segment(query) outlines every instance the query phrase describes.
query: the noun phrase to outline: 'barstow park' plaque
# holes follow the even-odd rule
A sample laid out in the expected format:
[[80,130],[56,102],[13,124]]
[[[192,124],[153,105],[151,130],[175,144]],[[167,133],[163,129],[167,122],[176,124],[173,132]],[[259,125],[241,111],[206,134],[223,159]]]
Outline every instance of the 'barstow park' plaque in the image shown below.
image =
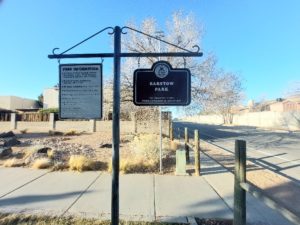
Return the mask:
[[59,67],[59,82],[60,86],[59,95],[59,109],[60,118],[65,119],[102,119],[102,64],[61,64]]
[[189,105],[191,100],[191,75],[190,70],[186,68],[174,69],[172,67],[167,61],[159,61],[154,63],[151,69],[138,69],[134,71],[134,104],[140,106],[145,106],[149,105],[156,106],[162,106],[167,105],[172,106],[176,106],[183,105],[181,106]]

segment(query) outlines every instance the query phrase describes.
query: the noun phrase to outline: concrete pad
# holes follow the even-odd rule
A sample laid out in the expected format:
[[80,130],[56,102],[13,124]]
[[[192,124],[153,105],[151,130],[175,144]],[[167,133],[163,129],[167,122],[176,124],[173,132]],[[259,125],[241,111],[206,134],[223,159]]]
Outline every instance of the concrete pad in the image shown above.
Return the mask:
[[48,170],[39,170],[20,168],[0,168],[0,198],[12,191],[33,180],[38,178],[47,173],[48,173]]
[[155,189],[156,193],[155,198],[156,212],[157,218],[166,217],[174,218],[176,223],[180,219],[186,219],[186,217],[213,218],[232,218],[232,213],[227,206],[216,193],[202,177],[189,177],[169,176],[165,175],[163,176],[155,175]]
[[[120,218],[124,220],[139,221],[155,221],[154,212],[154,179],[153,175],[147,175],[133,174],[131,175],[124,175],[120,176]],[[86,193],[68,210],[68,214],[83,215],[89,217],[96,217],[105,220],[109,220],[111,216],[111,175],[102,175],[89,189],[90,192]]]
[[[247,193],[246,197],[247,199],[247,224],[260,225],[293,225],[277,212],[265,205],[257,199],[253,197]],[[205,179],[215,190],[223,199],[229,207],[233,210],[234,200],[233,193],[234,195],[234,175],[227,171],[228,172],[223,172],[219,174],[217,173],[213,173],[203,176]],[[219,166],[212,159],[210,164],[216,164],[216,168]],[[206,165],[202,165],[203,167]]]
[[99,174],[98,172],[87,172],[83,173],[67,172],[52,172],[25,186],[0,199],[0,211],[5,212],[18,212],[35,213],[60,215],[71,206],[71,205],[82,193],[88,186],[88,185],[94,181]]

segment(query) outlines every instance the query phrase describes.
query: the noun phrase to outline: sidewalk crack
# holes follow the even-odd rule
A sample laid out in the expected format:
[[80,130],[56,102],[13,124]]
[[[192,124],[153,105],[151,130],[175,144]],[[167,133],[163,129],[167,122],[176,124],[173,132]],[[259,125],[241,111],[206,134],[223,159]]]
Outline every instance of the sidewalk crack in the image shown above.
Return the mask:
[[62,216],[64,216],[73,206],[73,204],[74,206],[76,202],[81,198],[83,194],[87,192],[90,187],[98,180],[101,175],[101,173],[86,187],[88,188],[84,189],[74,201],[61,215]]

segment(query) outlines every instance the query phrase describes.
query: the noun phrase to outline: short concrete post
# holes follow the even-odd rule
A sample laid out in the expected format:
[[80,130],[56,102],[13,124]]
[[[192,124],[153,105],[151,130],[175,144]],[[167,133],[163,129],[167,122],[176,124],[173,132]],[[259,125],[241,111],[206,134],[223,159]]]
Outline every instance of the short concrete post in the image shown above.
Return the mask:
[[196,176],[200,176],[200,156],[199,139],[199,134],[198,130],[194,130],[194,150],[195,166],[195,174]]
[[95,119],[91,119],[90,122],[90,131],[92,132],[96,132],[96,120]]
[[241,187],[240,183],[245,183],[246,181],[246,142],[243,140],[236,140],[235,143],[235,166],[234,187],[234,219],[233,224],[236,225],[246,225],[246,191]]
[[17,129],[17,114],[15,113],[11,113],[11,129],[13,130]]
[[50,113],[49,120],[49,124],[50,130],[55,130],[56,129],[55,118],[55,114],[54,113]]
[[184,131],[185,137],[185,148],[186,156],[186,160],[189,164],[190,160],[189,153],[189,148],[188,144],[189,142],[188,129],[186,126]]

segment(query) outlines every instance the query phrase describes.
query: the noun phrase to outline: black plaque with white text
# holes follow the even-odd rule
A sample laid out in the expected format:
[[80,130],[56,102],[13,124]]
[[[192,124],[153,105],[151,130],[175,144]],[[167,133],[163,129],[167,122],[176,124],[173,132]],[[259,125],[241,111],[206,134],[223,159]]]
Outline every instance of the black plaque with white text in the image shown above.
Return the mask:
[[159,61],[154,63],[151,69],[138,69],[134,71],[134,92],[133,96],[134,100],[134,104],[140,106],[165,106],[163,105],[172,106],[185,106],[190,104],[191,100],[191,75],[190,70],[186,68],[174,69],[172,67],[168,62],[164,61]]

